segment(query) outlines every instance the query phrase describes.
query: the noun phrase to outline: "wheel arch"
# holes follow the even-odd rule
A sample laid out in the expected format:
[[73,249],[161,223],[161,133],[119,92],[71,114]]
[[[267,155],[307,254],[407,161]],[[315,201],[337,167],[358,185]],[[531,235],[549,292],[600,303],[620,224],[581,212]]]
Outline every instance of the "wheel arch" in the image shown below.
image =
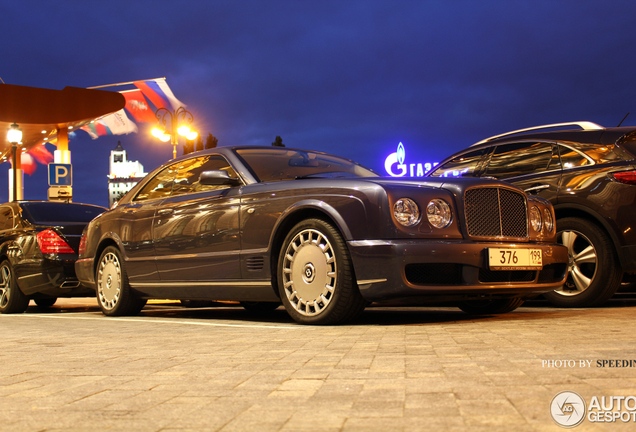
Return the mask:
[[614,251],[620,262],[622,267],[625,267],[624,258],[619,252],[620,246],[620,241],[611,227],[603,217],[587,207],[576,205],[556,205],[554,208],[557,221],[557,231],[558,229],[558,220],[567,217],[575,217],[583,219],[595,224],[607,234],[611,240]]
[[334,208],[323,201],[311,201],[300,202],[284,211],[274,227],[270,241],[270,270],[272,277],[273,287],[278,295],[277,278],[277,273],[278,257],[287,233],[300,221],[313,218],[322,220],[333,225],[338,230],[345,240],[351,239],[351,233],[346,223],[339,213]]
[[107,247],[112,246],[116,247],[122,254],[123,257],[124,255],[118,238],[113,235],[108,235],[101,239],[96,249],[95,254],[95,259],[93,260],[93,264],[92,275],[94,276],[102,253]]

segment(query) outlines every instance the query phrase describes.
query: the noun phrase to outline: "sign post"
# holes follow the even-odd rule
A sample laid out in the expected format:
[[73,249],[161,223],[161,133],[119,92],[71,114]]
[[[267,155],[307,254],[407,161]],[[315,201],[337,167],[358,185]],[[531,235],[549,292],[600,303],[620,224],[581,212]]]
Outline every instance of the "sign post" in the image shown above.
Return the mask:
[[48,166],[49,182],[48,199],[51,201],[70,201],[72,197],[72,164],[54,163],[50,163]]

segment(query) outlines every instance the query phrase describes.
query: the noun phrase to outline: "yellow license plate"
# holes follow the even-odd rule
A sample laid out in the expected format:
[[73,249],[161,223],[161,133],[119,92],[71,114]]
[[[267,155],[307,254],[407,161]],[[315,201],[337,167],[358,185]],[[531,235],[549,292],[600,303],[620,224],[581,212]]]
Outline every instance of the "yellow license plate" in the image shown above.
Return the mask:
[[488,248],[489,260],[489,268],[492,270],[538,270],[542,269],[542,253],[541,249],[523,249],[501,248]]

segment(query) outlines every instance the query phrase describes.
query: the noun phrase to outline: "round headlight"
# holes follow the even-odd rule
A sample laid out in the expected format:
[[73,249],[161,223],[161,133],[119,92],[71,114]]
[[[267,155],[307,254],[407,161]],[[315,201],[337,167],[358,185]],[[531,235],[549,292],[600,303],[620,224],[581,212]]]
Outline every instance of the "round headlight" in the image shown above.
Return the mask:
[[542,229],[542,225],[543,225],[541,213],[537,207],[533,206],[530,210],[530,222],[532,227],[536,232],[540,233]]
[[428,220],[434,227],[439,228],[445,228],[451,223],[452,219],[452,213],[449,204],[443,200],[439,199],[433,199],[428,203],[426,211],[427,216]]
[[544,208],[543,211],[543,216],[545,228],[548,233],[552,232],[552,231],[554,227],[554,221],[551,212],[548,208]]
[[418,206],[415,201],[409,198],[401,198],[395,202],[393,209],[395,218],[401,225],[406,226],[412,226],[420,222],[420,211]]

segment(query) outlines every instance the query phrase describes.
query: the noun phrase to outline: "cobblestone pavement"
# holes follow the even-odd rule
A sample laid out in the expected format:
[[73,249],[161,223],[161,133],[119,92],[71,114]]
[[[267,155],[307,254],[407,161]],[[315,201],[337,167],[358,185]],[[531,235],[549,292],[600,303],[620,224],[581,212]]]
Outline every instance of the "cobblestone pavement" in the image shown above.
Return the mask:
[[[592,397],[636,396],[636,297],[612,300],[606,307],[591,309],[556,309],[539,302],[502,316],[474,318],[454,308],[430,307],[370,307],[355,325],[324,327],[299,326],[281,309],[260,317],[230,304],[204,309],[184,309],[178,303],[156,302],[147,305],[138,317],[108,318],[101,315],[93,299],[61,300],[46,312],[31,306],[25,314],[0,316],[2,347],[0,354],[0,430],[5,431],[272,431],[551,431],[563,430],[551,419],[549,407],[556,394],[567,390],[579,393],[589,406]],[[574,430],[636,430],[636,422],[594,423],[587,418]],[[601,360],[633,360],[625,367],[598,366]]]

